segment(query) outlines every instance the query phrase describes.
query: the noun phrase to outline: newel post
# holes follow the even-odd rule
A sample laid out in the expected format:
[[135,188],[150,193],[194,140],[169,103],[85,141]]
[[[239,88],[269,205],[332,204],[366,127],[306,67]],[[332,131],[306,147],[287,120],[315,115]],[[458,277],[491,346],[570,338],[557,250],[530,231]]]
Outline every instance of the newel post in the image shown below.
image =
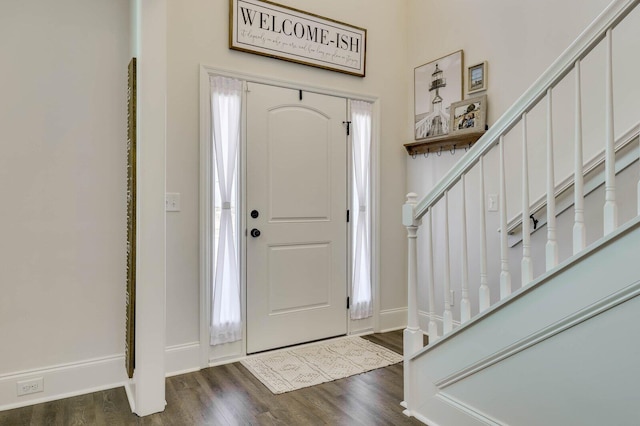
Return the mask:
[[404,331],[403,338],[404,370],[404,396],[405,400],[403,406],[408,409],[403,413],[410,416],[412,408],[415,408],[415,383],[416,378],[411,373],[411,356],[423,347],[423,335],[419,327],[418,306],[417,271],[417,232],[421,221],[415,219],[415,209],[417,201],[417,194],[410,192],[407,196],[407,202],[403,205],[402,214],[403,225],[407,228],[408,236],[408,314],[407,327]]

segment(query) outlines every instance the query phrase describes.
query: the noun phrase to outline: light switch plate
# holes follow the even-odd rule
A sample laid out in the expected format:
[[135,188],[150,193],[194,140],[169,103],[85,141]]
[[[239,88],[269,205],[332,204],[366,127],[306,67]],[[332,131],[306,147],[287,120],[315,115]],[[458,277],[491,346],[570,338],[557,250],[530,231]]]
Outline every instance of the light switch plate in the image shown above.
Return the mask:
[[490,212],[497,212],[498,210],[498,204],[499,198],[498,194],[489,194],[487,197],[487,210]]
[[165,199],[165,203],[166,211],[169,212],[177,212],[181,210],[180,195],[180,193],[166,193]]

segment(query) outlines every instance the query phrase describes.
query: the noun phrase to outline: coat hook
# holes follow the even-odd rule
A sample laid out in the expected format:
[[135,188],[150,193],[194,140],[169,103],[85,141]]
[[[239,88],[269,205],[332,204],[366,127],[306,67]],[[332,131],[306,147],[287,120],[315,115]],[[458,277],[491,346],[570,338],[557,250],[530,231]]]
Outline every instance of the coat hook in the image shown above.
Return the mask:
[[471,147],[471,143],[469,143],[465,148],[465,152],[467,152]]
[[424,158],[428,158],[430,153],[430,151],[428,147],[426,153],[423,153]]
[[441,156],[443,148],[441,145],[439,148],[439,151],[437,153],[438,156]]
[[416,155],[415,153],[411,155],[412,159],[415,159],[417,157],[417,153]]
[[533,224],[533,229],[535,230],[537,229],[537,225],[539,221],[539,220],[536,219],[533,215],[532,213],[530,216],[531,220],[532,218]]
[[454,144],[452,148],[453,149],[450,149],[451,156],[452,155],[454,155],[456,150],[456,144]]

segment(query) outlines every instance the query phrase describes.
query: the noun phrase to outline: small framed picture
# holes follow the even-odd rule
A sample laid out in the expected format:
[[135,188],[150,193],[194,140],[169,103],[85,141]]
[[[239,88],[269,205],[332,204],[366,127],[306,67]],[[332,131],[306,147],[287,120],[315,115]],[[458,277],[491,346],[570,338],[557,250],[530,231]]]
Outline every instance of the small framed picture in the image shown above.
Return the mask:
[[486,90],[487,86],[487,61],[468,67],[467,82],[468,94],[470,94]]
[[487,106],[487,95],[482,95],[451,104],[451,111],[450,134],[454,135],[477,132],[485,129]]

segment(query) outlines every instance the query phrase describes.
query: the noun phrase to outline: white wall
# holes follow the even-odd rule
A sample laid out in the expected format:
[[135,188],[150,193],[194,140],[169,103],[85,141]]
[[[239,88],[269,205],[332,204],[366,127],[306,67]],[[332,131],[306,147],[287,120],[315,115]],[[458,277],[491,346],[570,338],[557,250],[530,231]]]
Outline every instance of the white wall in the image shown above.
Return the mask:
[[[594,0],[579,2],[546,0],[533,2],[505,2],[491,0],[478,7],[478,3],[471,0],[437,1],[409,0],[409,61],[412,68],[457,50],[464,49],[464,70],[468,66],[486,60],[488,64],[488,125],[492,125],[549,66],[608,4],[611,0]],[[637,111],[640,92],[632,72],[638,65],[637,55],[627,54],[640,48],[637,33],[640,10],[635,10],[614,32],[614,61],[615,135],[621,135],[639,121]],[[584,61],[582,69],[585,161],[604,148],[604,48],[600,46]],[[554,104],[555,178],[558,183],[572,173],[573,109],[574,79],[570,73],[569,78],[554,89]],[[530,183],[532,202],[545,194],[546,120],[546,103],[542,102],[529,115],[528,127]],[[460,150],[454,156],[446,152],[440,156],[407,158],[407,189],[423,197],[463,154]],[[507,200],[509,219],[520,213],[521,207],[521,127],[517,126],[506,138]],[[479,225],[478,218],[478,167],[469,172],[467,183],[468,223],[471,285],[476,286],[479,279],[478,254]],[[489,281],[492,285],[492,301],[498,299],[499,249],[499,213],[487,212],[487,230],[489,242]],[[459,211],[460,191],[459,185],[450,192],[451,253],[460,253]],[[485,174],[487,194],[498,194],[498,155],[495,149],[485,157]],[[460,318],[457,313],[460,299],[460,268],[457,255],[452,257],[452,285],[456,290],[454,318]],[[435,211],[436,264],[442,261],[442,205]],[[520,267],[512,270],[514,289],[520,285]],[[519,264],[522,250],[518,247],[511,255],[511,263]],[[426,290],[422,284],[420,310],[427,310]],[[471,294],[473,306],[477,308],[477,290],[474,286]],[[426,252],[425,237],[421,230],[422,240],[419,250]],[[424,262],[420,270],[421,281],[427,275]],[[566,248],[570,243],[562,233],[561,246]],[[630,197],[620,197],[621,202],[633,202]],[[441,283],[442,273],[436,272],[436,281]],[[436,294],[437,301],[444,299],[441,291]],[[410,98],[408,109],[412,110],[414,101]]]
[[[121,366],[124,342],[126,211],[126,91],[129,54],[129,0],[87,1],[82,0],[36,1],[5,0],[0,3],[0,46],[2,69],[0,80],[0,184],[3,201],[0,205],[1,240],[0,247],[0,406],[16,401],[14,373],[99,358]],[[21,401],[50,394],[54,383],[45,379],[45,393],[22,397]]]
[[236,51],[228,49],[228,0],[168,2],[168,130],[167,153],[167,192],[181,192],[182,212],[167,214],[167,345],[178,345],[199,340],[199,331],[198,193],[199,171],[199,64],[254,74],[266,77],[379,97],[381,107],[380,176],[381,198],[381,260],[380,273],[382,310],[406,307],[405,232],[400,223],[400,207],[404,200],[405,186],[405,154],[401,143],[411,134],[408,125],[406,67],[406,39],[403,29],[406,25],[405,2],[373,1],[360,0],[346,2],[335,0],[320,2],[309,0],[287,0],[280,3],[367,29],[367,67],[365,79]]

